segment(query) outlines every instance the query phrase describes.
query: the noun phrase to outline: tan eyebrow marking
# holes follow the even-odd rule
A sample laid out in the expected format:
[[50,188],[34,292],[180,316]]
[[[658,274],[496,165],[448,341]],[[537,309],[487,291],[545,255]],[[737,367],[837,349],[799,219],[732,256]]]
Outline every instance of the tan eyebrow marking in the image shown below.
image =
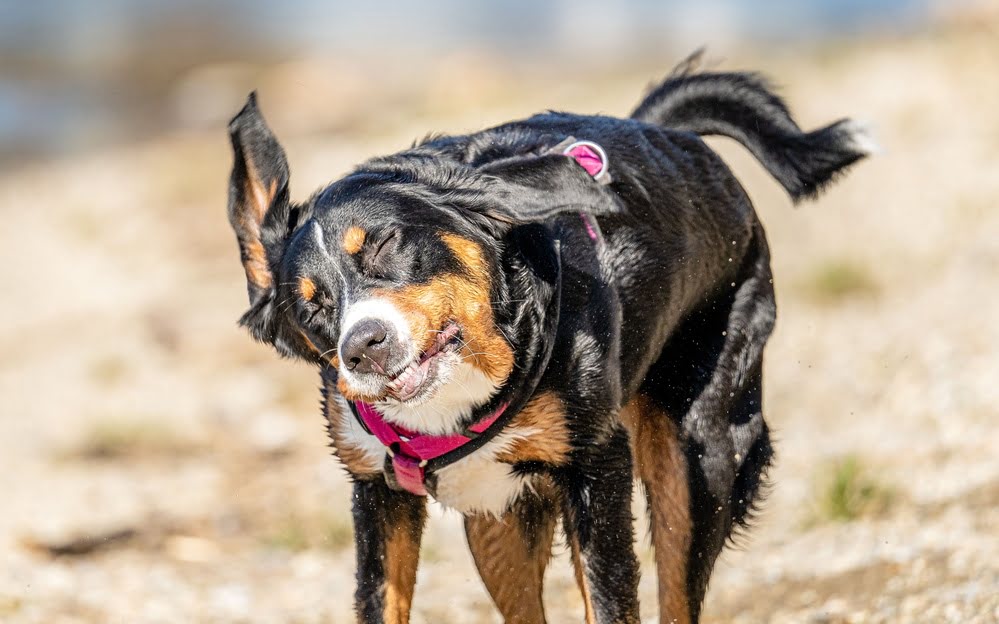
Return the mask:
[[347,229],[343,239],[343,247],[346,253],[353,255],[360,251],[366,239],[366,230],[356,226],[352,226]]
[[315,295],[316,289],[315,283],[309,277],[303,277],[299,279],[299,290],[304,299],[311,301]]

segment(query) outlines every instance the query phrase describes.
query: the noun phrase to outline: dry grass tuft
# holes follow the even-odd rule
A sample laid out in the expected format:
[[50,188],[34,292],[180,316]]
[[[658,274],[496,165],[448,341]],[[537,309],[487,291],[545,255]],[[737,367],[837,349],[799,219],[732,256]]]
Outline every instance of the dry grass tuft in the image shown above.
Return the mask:
[[102,388],[109,388],[117,385],[124,379],[128,372],[129,368],[129,363],[122,357],[115,355],[109,355],[95,359],[89,366],[88,374],[92,382]]
[[802,290],[814,302],[822,304],[836,304],[848,300],[876,296],[880,290],[880,286],[868,267],[854,260],[838,259],[828,261],[815,268],[802,284]]
[[5,617],[12,617],[20,612],[24,605],[23,601],[20,597],[7,595],[0,595],[0,616]]
[[299,510],[279,517],[270,526],[263,529],[260,541],[267,547],[296,552],[318,549],[334,552],[340,552],[350,547],[353,542],[353,527],[349,517],[323,512],[307,512]]
[[860,519],[883,516],[893,507],[897,497],[894,489],[871,476],[869,471],[856,456],[847,456],[833,463],[822,471],[812,516],[807,524],[817,524],[829,522],[848,522]]
[[81,435],[79,439],[61,454],[67,459],[86,460],[115,460],[161,458],[173,458],[196,455],[202,451],[202,444],[196,440],[157,421],[117,418],[111,418],[97,421]]

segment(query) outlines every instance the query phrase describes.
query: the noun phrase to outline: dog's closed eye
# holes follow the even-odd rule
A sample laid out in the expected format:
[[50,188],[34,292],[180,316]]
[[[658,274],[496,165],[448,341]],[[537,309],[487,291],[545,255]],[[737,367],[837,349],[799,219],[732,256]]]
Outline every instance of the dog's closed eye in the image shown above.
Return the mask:
[[386,279],[386,272],[387,260],[393,250],[397,248],[399,239],[398,232],[393,231],[381,239],[376,245],[369,247],[369,251],[364,255],[363,262],[365,272],[371,277],[378,279]]
[[304,325],[312,325],[316,319],[318,315],[324,312],[323,306],[313,305],[314,309],[309,314],[307,310],[306,312],[308,314],[304,321]]
[[301,324],[306,327],[313,326],[318,322],[324,320],[330,312],[334,303],[334,299],[327,293],[323,291],[317,291],[309,298],[302,298],[299,308],[298,318]]

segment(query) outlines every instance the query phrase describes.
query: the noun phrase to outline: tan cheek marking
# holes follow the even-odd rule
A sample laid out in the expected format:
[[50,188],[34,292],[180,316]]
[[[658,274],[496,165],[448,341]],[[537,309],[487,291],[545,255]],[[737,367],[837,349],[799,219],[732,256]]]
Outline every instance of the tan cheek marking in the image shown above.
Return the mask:
[[485,269],[482,256],[482,251],[479,245],[475,242],[450,233],[441,234],[442,239],[458,259],[463,264],[474,274],[479,275],[483,273]]
[[305,332],[299,329],[298,332],[301,338],[309,349],[314,353],[318,354],[319,352],[318,348],[314,344],[305,333]]
[[535,432],[527,437],[518,439],[511,444],[507,450],[497,455],[497,460],[508,463],[516,463],[526,461],[539,461],[554,465],[562,465],[567,461],[571,448],[569,440],[569,433],[564,406],[559,397],[553,393],[544,393],[533,398],[511,422],[511,428],[529,430]]
[[356,226],[350,226],[344,234],[343,243],[343,248],[347,254],[357,254],[362,248],[366,238],[366,230]]
[[491,307],[482,300],[488,301],[488,289],[483,290],[479,284],[460,276],[447,275],[434,280],[428,284],[381,292],[376,295],[391,301],[406,317],[414,337],[421,341],[420,350],[428,349],[437,332],[452,318],[463,328],[463,345],[458,353],[498,384],[504,382],[513,369],[513,353],[506,341],[499,336],[492,321]]
[[413,336],[420,342],[420,349],[425,351],[430,346],[439,330],[451,319],[463,327],[463,344],[459,354],[498,384],[505,382],[513,368],[513,353],[508,343],[499,334],[494,324],[490,299],[490,280],[480,247],[475,242],[445,233],[442,238],[468,270],[466,275],[445,274],[428,283],[391,290],[378,291],[371,294],[391,301],[407,319]]
[[[337,389],[344,398],[351,401],[363,401],[369,403],[373,403],[378,401],[380,397],[376,396],[371,396],[360,393],[353,392],[347,384],[344,377],[341,375],[337,382]],[[336,366],[340,366],[338,360]]]
[[506,340],[499,333],[494,322],[490,294],[492,280],[481,246],[476,242],[451,234],[443,234],[442,239],[468,271],[468,277],[456,277],[449,286],[457,308],[454,312],[456,319],[465,329],[465,341],[471,362],[497,383],[503,383],[513,370],[513,352]]
[[314,344],[304,331],[298,330],[303,340],[312,352],[321,356],[321,359],[325,360],[329,366],[335,369],[339,368],[339,359],[337,354],[329,355],[331,351],[320,352],[319,348]]
[[299,278],[299,291],[303,298],[308,301],[311,301],[315,295],[316,291],[316,285],[310,278],[306,277]]
[[689,491],[686,458],[683,453],[675,424],[664,411],[643,395],[639,395],[622,409],[620,416],[630,434],[636,474],[643,481],[649,501],[652,538],[656,559],[660,620],[685,624],[691,622],[685,584],[692,527],[689,511]]

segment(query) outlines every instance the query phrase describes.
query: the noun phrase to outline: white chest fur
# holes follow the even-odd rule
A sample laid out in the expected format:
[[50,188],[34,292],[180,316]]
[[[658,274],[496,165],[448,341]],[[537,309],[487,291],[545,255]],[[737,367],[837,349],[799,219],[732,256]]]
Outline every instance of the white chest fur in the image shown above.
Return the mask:
[[443,505],[463,513],[489,513],[498,516],[508,509],[530,482],[530,477],[516,473],[511,465],[497,459],[497,455],[506,451],[515,440],[532,435],[535,431],[521,428],[508,428],[475,452],[435,472],[437,480],[435,498]]
[[[435,472],[436,479],[435,498],[444,506],[463,513],[490,513],[496,515],[502,514],[517,498],[530,481],[530,477],[517,474],[511,465],[499,460],[497,456],[507,451],[515,441],[540,433],[534,428],[510,427],[469,455]],[[363,460],[365,471],[369,473],[382,472],[385,460],[386,450],[376,437],[366,432],[355,419],[344,403],[339,411],[341,443],[354,449]]]

